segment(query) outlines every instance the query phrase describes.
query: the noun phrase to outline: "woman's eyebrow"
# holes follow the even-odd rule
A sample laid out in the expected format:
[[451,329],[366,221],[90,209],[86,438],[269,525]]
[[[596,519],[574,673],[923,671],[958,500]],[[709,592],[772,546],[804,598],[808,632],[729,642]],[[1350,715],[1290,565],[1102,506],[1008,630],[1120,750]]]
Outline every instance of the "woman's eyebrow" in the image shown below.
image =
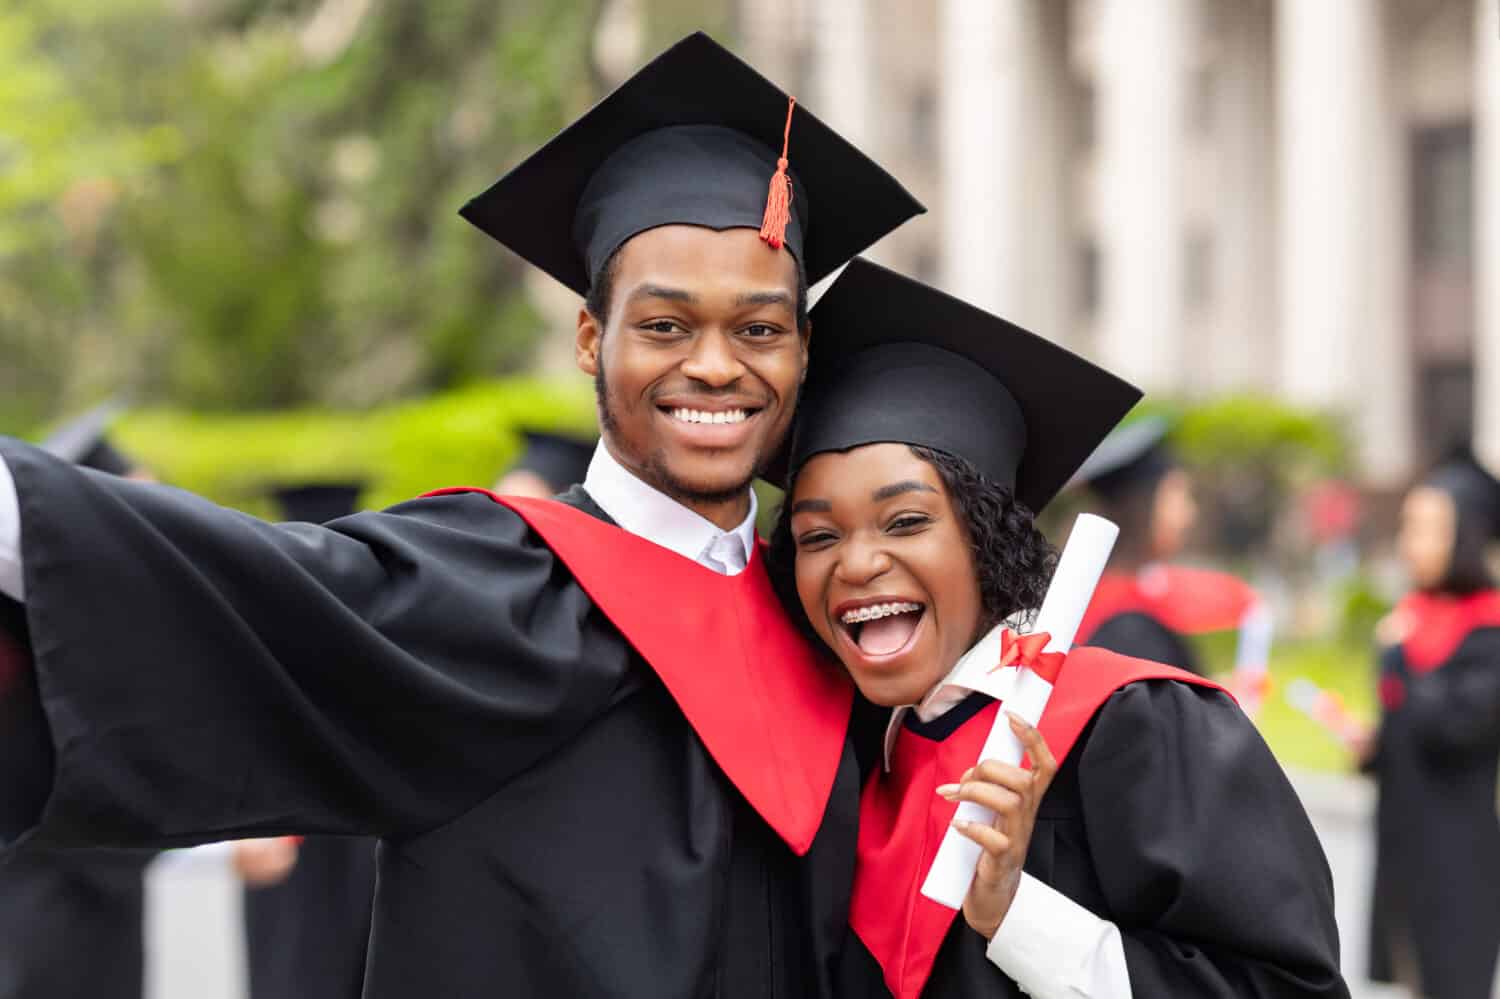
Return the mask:
[[904,480],[878,488],[872,495],[872,501],[880,502],[908,492],[926,492],[937,493],[936,489],[924,483],[914,480]]
[[831,513],[831,504],[828,500],[820,499],[804,499],[793,503],[790,509],[791,514],[804,512],[821,513]]

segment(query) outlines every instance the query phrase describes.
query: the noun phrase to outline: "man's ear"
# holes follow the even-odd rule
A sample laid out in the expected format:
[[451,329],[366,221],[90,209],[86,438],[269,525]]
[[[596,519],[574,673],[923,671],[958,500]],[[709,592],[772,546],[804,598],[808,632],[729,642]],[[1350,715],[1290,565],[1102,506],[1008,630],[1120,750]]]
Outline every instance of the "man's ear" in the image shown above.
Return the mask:
[[804,382],[807,376],[809,364],[809,345],[813,330],[811,321],[809,319],[799,332],[802,355],[802,373],[798,383]]
[[600,351],[603,333],[602,323],[586,308],[580,308],[578,316],[575,343],[575,361],[579,369],[590,376],[596,376],[600,369]]

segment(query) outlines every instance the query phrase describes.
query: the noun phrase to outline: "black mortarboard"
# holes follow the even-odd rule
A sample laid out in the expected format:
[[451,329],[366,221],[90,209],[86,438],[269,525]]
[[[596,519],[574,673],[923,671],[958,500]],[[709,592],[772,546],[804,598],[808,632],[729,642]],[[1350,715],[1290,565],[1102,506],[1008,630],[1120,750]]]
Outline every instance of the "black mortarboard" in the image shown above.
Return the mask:
[[764,226],[770,193],[787,194],[786,178],[778,175],[778,157],[790,160],[791,197],[784,242],[814,283],[911,217],[926,210],[898,182],[856,148],[801,107],[790,109],[788,95],[700,31],[672,46],[460,211],[471,223],[580,294],[586,294],[601,265],[631,236],[670,223],[720,229]]
[[584,481],[597,442],[553,432],[523,430],[525,445],[522,453],[508,471],[526,470],[536,474],[556,492],[561,492],[570,486]]
[[816,454],[885,441],[927,446],[968,460],[992,483],[1013,488],[1017,498],[1035,512],[1045,506],[1108,432],[1141,397],[1138,389],[1057,345],[931,287],[861,259],[854,260],[812,311],[809,375],[790,450],[792,470]]
[[1164,416],[1154,415],[1134,421],[1111,432],[1082,466],[1072,480],[1073,484],[1088,487],[1105,499],[1114,501],[1139,488],[1152,486],[1177,464],[1167,444],[1167,437],[1172,428],[1172,422]]
[[355,512],[358,498],[364,487],[362,483],[330,483],[309,483],[275,487],[271,492],[284,520],[322,524]]
[[110,443],[107,436],[108,430],[123,408],[117,403],[111,402],[100,405],[58,429],[39,445],[42,449],[66,461],[118,476],[126,476],[136,469],[136,465]]

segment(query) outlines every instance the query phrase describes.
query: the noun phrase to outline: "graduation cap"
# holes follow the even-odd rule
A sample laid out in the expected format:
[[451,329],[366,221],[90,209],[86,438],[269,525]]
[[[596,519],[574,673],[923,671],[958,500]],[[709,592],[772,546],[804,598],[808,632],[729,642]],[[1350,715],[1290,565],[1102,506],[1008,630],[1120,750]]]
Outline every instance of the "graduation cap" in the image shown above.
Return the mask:
[[137,465],[112,445],[107,436],[108,430],[123,408],[119,403],[109,402],[100,405],[62,426],[39,444],[43,450],[63,460],[114,475],[125,476],[134,471]]
[[561,491],[585,479],[597,442],[557,433],[527,429],[522,431],[525,442],[523,452],[507,472],[528,471],[537,475],[555,491]]
[[1089,488],[1108,501],[1115,502],[1135,490],[1153,485],[1178,464],[1165,441],[1173,426],[1172,420],[1154,414],[1113,430],[1080,468],[1070,484]]
[[678,42],[460,210],[462,217],[572,289],[584,295],[612,254],[631,237],[660,225],[687,224],[720,230],[742,227],[758,229],[771,248],[786,245],[814,283],[924,208],[889,174],[744,62],[699,31]]
[[356,482],[328,482],[277,486],[270,491],[280,510],[283,520],[321,524],[353,513],[365,484]]
[[789,452],[792,472],[815,454],[883,442],[900,442],[927,447],[966,459],[994,484],[1013,488],[1015,496],[1034,512],[1043,508],[1142,394],[1135,387],[1049,341],[927,285],[861,259],[854,260],[814,308],[808,380]]

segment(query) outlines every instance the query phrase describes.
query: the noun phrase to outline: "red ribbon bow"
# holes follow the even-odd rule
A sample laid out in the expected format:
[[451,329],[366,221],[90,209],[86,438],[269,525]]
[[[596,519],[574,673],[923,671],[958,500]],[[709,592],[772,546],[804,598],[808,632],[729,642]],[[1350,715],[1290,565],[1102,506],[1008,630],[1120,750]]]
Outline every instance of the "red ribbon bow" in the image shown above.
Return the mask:
[[989,672],[1012,666],[1019,666],[1030,670],[1054,685],[1066,658],[1066,653],[1043,651],[1051,639],[1050,633],[1035,632],[1020,636],[1006,627],[1002,632],[1000,661]]

